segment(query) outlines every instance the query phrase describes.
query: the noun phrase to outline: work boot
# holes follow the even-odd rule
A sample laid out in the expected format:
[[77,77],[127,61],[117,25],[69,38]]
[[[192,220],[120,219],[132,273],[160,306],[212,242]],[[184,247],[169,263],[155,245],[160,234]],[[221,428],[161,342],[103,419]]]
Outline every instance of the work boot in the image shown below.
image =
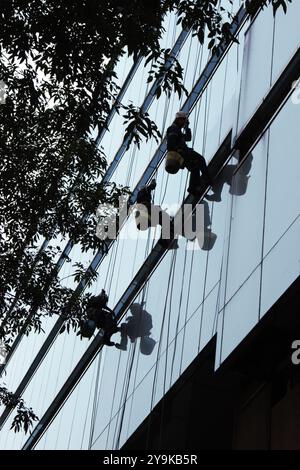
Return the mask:
[[221,200],[221,194],[217,193],[212,193],[214,194],[208,195],[206,193],[205,198],[209,201],[220,202]]
[[197,196],[201,194],[203,190],[203,186],[197,186],[191,187],[190,185],[187,189],[188,192],[192,195]]
[[107,346],[115,346],[115,342],[110,341],[110,338],[104,336],[103,339],[103,344]]

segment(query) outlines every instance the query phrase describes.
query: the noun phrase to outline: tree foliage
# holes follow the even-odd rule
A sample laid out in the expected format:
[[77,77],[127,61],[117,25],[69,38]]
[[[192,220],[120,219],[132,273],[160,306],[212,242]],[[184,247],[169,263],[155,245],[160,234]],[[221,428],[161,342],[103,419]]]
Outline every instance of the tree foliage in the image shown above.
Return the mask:
[[[124,117],[124,139],[139,146],[142,139],[161,138],[158,128],[145,112],[133,103],[125,105],[118,101],[119,86],[115,68],[122,56],[145,57],[152,64],[148,79],[149,83],[159,80],[156,96],[186,93],[183,83],[183,68],[175,57],[171,66],[165,67],[172,51],[160,47],[159,41],[163,33],[163,20],[168,13],[177,12],[179,25],[190,30],[203,44],[206,32],[210,40],[208,47],[214,51],[220,39],[232,40],[229,25],[232,20],[230,12],[218,8],[218,0],[108,0],[103,3],[98,0],[2,0],[0,4],[0,78],[5,84],[6,100],[0,107],[0,267],[1,271],[0,290],[0,337],[9,349],[17,333],[42,332],[42,318],[48,315],[64,315],[67,330],[76,329],[84,313],[88,295],[79,296],[62,284],[56,263],[61,251],[60,237],[69,238],[81,246],[83,251],[105,249],[104,243],[95,236],[96,220],[94,215],[99,204],[108,203],[116,206],[119,196],[128,190],[111,183],[100,182],[108,165],[104,150],[97,145],[96,134],[107,128],[107,120],[113,105]],[[27,430],[36,418],[31,409],[26,408],[22,400],[18,399],[14,428]],[[267,6],[272,3],[275,12],[280,7],[286,10],[288,0],[246,0],[245,4],[252,15],[254,5]],[[4,386],[0,388],[0,402],[7,405],[13,396]],[[86,267],[77,265],[73,275],[76,281],[83,278]],[[43,239],[52,240],[47,248],[40,252],[40,244]],[[96,274],[89,272],[87,281],[91,283]]]
[[0,386],[0,403],[8,407],[16,408],[17,412],[12,422],[11,428],[16,432],[23,430],[26,434],[30,429],[34,422],[38,420],[38,418],[35,414],[32,409],[25,406],[24,400],[19,397],[16,397],[13,393],[9,392],[5,386]]

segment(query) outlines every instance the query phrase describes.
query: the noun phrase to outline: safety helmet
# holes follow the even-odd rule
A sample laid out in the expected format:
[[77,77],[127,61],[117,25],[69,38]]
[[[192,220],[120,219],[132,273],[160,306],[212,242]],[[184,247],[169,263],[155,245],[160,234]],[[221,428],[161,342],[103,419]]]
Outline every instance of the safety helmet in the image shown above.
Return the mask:
[[177,111],[175,118],[176,116],[176,120],[178,118],[182,118],[187,119],[188,117],[188,116],[185,112],[181,111],[179,111],[178,113]]

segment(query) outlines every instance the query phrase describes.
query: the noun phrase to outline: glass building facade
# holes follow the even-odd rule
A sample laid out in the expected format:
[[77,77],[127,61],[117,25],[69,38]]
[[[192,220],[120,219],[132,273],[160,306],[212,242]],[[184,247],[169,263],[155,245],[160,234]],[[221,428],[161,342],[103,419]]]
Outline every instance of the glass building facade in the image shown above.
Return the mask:
[[[117,68],[121,87],[130,72],[132,77],[122,99],[123,103],[146,104],[150,116],[157,124],[163,136],[179,108],[190,111],[189,119],[193,137],[192,147],[203,155],[209,165],[215,164],[218,169],[212,190],[217,197],[213,200],[203,200],[210,219],[210,230],[217,236],[211,249],[199,249],[198,244],[179,237],[177,250],[165,250],[147,273],[147,266],[160,235],[160,229],[151,228],[148,232],[136,232],[134,217],[130,216],[106,255],[96,260],[93,251],[82,252],[80,246],[74,246],[68,255],[72,262],[62,265],[60,272],[62,283],[75,289],[80,288],[70,276],[73,262],[96,263],[98,279],[87,291],[97,295],[103,287],[108,293],[110,307],[118,306],[123,323],[130,315],[130,307],[122,302],[132,287],[137,294],[130,302],[141,303],[152,318],[151,337],[157,342],[150,355],[142,354],[140,340],[128,343],[127,351],[100,346],[59,407],[55,408],[55,400],[84,355],[88,355],[91,341],[81,340],[73,333],[53,334],[58,318],[45,318],[42,326],[45,333],[22,338],[6,368],[5,382],[10,390],[16,391],[23,381],[22,396],[41,419],[53,406],[53,416],[34,446],[38,449],[120,449],[211,340],[216,339],[215,368],[216,372],[300,274],[300,162],[298,148],[300,106],[289,82],[290,92],[273,105],[272,94],[278,84],[284,82],[289,65],[299,52],[300,41],[298,32],[299,2],[293,0],[286,15],[280,8],[274,17],[272,7],[261,10],[251,21],[243,11],[241,1],[220,3],[239,15],[240,21],[235,33],[239,41],[229,44],[223,54],[215,57],[209,54],[206,40],[203,46],[188,32],[181,32],[174,15],[166,18],[165,33],[161,41],[163,47],[175,47],[178,60],[184,68],[184,84],[189,94],[187,99],[174,94],[169,98],[162,94],[159,99],[151,99],[151,84],[147,83],[147,72],[150,67],[141,59],[134,70],[130,59],[122,58]],[[134,189],[156,176],[155,202],[173,214],[185,200],[189,174],[185,170],[169,176],[165,171],[163,158],[157,159],[153,168],[153,157],[163,151],[163,143],[157,144],[154,139],[137,147],[121,150],[124,131],[122,117],[115,113],[100,142],[108,157],[108,163],[114,163],[117,155],[120,160],[109,180]],[[9,431],[15,412],[8,413],[2,406],[0,414],[7,413],[7,419],[2,419],[0,449],[20,449],[31,445],[29,437]],[[51,333],[53,338],[32,374],[27,375]],[[260,111],[270,97],[271,119]],[[217,161],[219,149],[224,149],[225,159],[219,166]],[[142,269],[145,273],[138,287],[133,283]],[[252,130],[251,138],[242,140],[248,129]]]

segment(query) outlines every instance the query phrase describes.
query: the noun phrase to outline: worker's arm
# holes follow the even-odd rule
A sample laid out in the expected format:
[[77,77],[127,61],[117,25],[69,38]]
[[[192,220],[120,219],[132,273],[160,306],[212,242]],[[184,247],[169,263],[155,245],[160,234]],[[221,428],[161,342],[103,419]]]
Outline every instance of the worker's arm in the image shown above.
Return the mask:
[[187,119],[184,129],[185,131],[184,137],[186,142],[190,142],[192,139],[191,128],[190,130],[189,124],[189,120]]
[[192,139],[191,129],[188,127],[186,127],[185,130],[185,140],[186,142],[190,142]]
[[136,202],[142,204],[148,201],[149,197],[151,201],[151,188],[145,186],[141,188],[137,195],[137,197]]
[[108,313],[110,313],[114,318],[115,316],[115,315],[114,311],[107,306],[106,306],[102,308],[102,311]]
[[175,126],[171,126],[167,131],[167,149],[170,151],[175,151],[179,148],[180,144],[180,139],[181,141],[182,135],[180,129],[176,128]]
[[153,179],[148,187],[150,191],[150,192],[154,190],[156,187],[156,181],[157,180]]

